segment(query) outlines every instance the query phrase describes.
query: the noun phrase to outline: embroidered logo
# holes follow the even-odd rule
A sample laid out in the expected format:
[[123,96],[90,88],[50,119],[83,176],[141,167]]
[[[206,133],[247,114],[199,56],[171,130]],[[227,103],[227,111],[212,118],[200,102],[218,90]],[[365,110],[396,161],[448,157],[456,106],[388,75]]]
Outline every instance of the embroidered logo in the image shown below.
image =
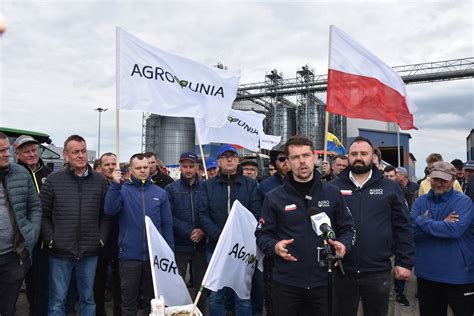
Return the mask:
[[321,200],[323,201],[318,201],[318,207],[330,207],[330,201],[328,200]]
[[383,195],[383,189],[370,189],[369,192],[370,195]]

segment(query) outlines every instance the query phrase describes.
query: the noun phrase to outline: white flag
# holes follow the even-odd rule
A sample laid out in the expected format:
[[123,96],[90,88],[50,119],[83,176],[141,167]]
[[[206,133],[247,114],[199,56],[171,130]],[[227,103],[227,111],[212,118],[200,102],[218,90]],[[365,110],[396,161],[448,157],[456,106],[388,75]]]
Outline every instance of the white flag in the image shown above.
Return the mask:
[[252,111],[244,111],[231,109],[229,112],[226,124],[219,128],[209,127],[204,120],[196,119],[196,127],[199,131],[200,139],[202,144],[215,143],[221,143],[236,144],[252,151],[258,151],[260,137],[263,133],[263,120],[266,116]]
[[250,299],[251,282],[254,271],[257,266],[262,271],[261,260],[264,256],[258,249],[256,245],[256,238],[254,234],[257,225],[257,221],[252,213],[245,208],[237,199],[233,205],[210,262],[204,280],[204,287],[213,291],[228,287],[232,288],[241,299]]
[[193,304],[186,286],[182,277],[179,275],[178,270],[173,252],[164,239],[158,231],[150,218],[146,215],[145,220],[151,269],[152,273],[155,297],[163,296],[165,300],[165,304],[169,306],[175,306]]
[[273,148],[274,147],[280,143],[282,137],[280,136],[276,136],[264,134],[260,136],[260,148],[263,149],[272,150]]
[[200,118],[205,119],[207,126],[220,127],[227,121],[227,115],[236,96],[241,71],[228,71],[198,63],[194,61],[164,51],[150,45],[122,29],[118,28],[117,34],[118,64],[118,75],[119,105],[120,109],[138,110],[167,116]]

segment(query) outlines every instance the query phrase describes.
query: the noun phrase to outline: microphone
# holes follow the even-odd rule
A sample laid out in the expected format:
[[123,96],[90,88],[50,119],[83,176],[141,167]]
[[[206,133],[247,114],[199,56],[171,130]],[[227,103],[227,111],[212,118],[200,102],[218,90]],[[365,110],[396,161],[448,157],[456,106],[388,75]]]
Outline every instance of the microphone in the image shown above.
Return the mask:
[[336,239],[336,235],[334,231],[331,226],[331,221],[330,219],[325,212],[320,212],[320,213],[310,216],[313,229],[319,237],[320,236],[322,235],[325,240],[329,240],[329,239],[333,240]]

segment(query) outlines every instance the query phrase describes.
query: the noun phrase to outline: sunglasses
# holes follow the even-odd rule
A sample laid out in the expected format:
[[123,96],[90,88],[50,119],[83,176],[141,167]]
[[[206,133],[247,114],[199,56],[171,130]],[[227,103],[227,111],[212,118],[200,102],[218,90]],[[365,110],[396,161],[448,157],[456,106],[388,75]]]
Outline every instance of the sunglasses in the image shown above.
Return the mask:
[[278,161],[283,163],[284,162],[287,160],[287,157],[278,157],[277,160]]

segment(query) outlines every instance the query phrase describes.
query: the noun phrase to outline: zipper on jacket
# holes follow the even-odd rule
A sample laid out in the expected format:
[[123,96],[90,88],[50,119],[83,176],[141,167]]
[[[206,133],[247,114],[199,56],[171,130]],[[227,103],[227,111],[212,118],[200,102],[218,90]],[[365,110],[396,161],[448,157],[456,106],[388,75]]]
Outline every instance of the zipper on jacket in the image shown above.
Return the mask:
[[79,219],[77,222],[77,230],[76,234],[77,248],[77,252],[76,259],[79,260],[80,260],[80,233],[82,218],[82,193],[82,184],[83,180],[81,177],[79,180],[78,178],[79,204]]
[[[192,216],[193,228],[194,229],[196,225],[195,224],[195,216],[194,211],[193,196],[192,185],[190,185],[189,188],[190,197],[191,211]],[[197,246],[196,243],[193,242],[193,246],[194,250],[195,250]],[[197,182],[197,177],[196,180]]]
[[[362,203],[362,195],[361,188],[357,188],[357,191],[359,195],[359,223],[362,223],[362,213],[361,209]],[[361,264],[361,258],[360,249],[360,245],[358,245],[357,248],[357,273],[360,274]],[[361,234],[361,229],[358,229],[361,227],[357,227],[356,230],[358,235],[357,238],[360,238]]]
[[146,250],[145,252],[145,250],[147,246],[146,243],[146,225],[145,221],[146,211],[145,207],[144,188],[144,183],[142,183],[141,190],[142,203],[143,217],[144,230],[143,231],[143,260],[147,259],[145,257]]

